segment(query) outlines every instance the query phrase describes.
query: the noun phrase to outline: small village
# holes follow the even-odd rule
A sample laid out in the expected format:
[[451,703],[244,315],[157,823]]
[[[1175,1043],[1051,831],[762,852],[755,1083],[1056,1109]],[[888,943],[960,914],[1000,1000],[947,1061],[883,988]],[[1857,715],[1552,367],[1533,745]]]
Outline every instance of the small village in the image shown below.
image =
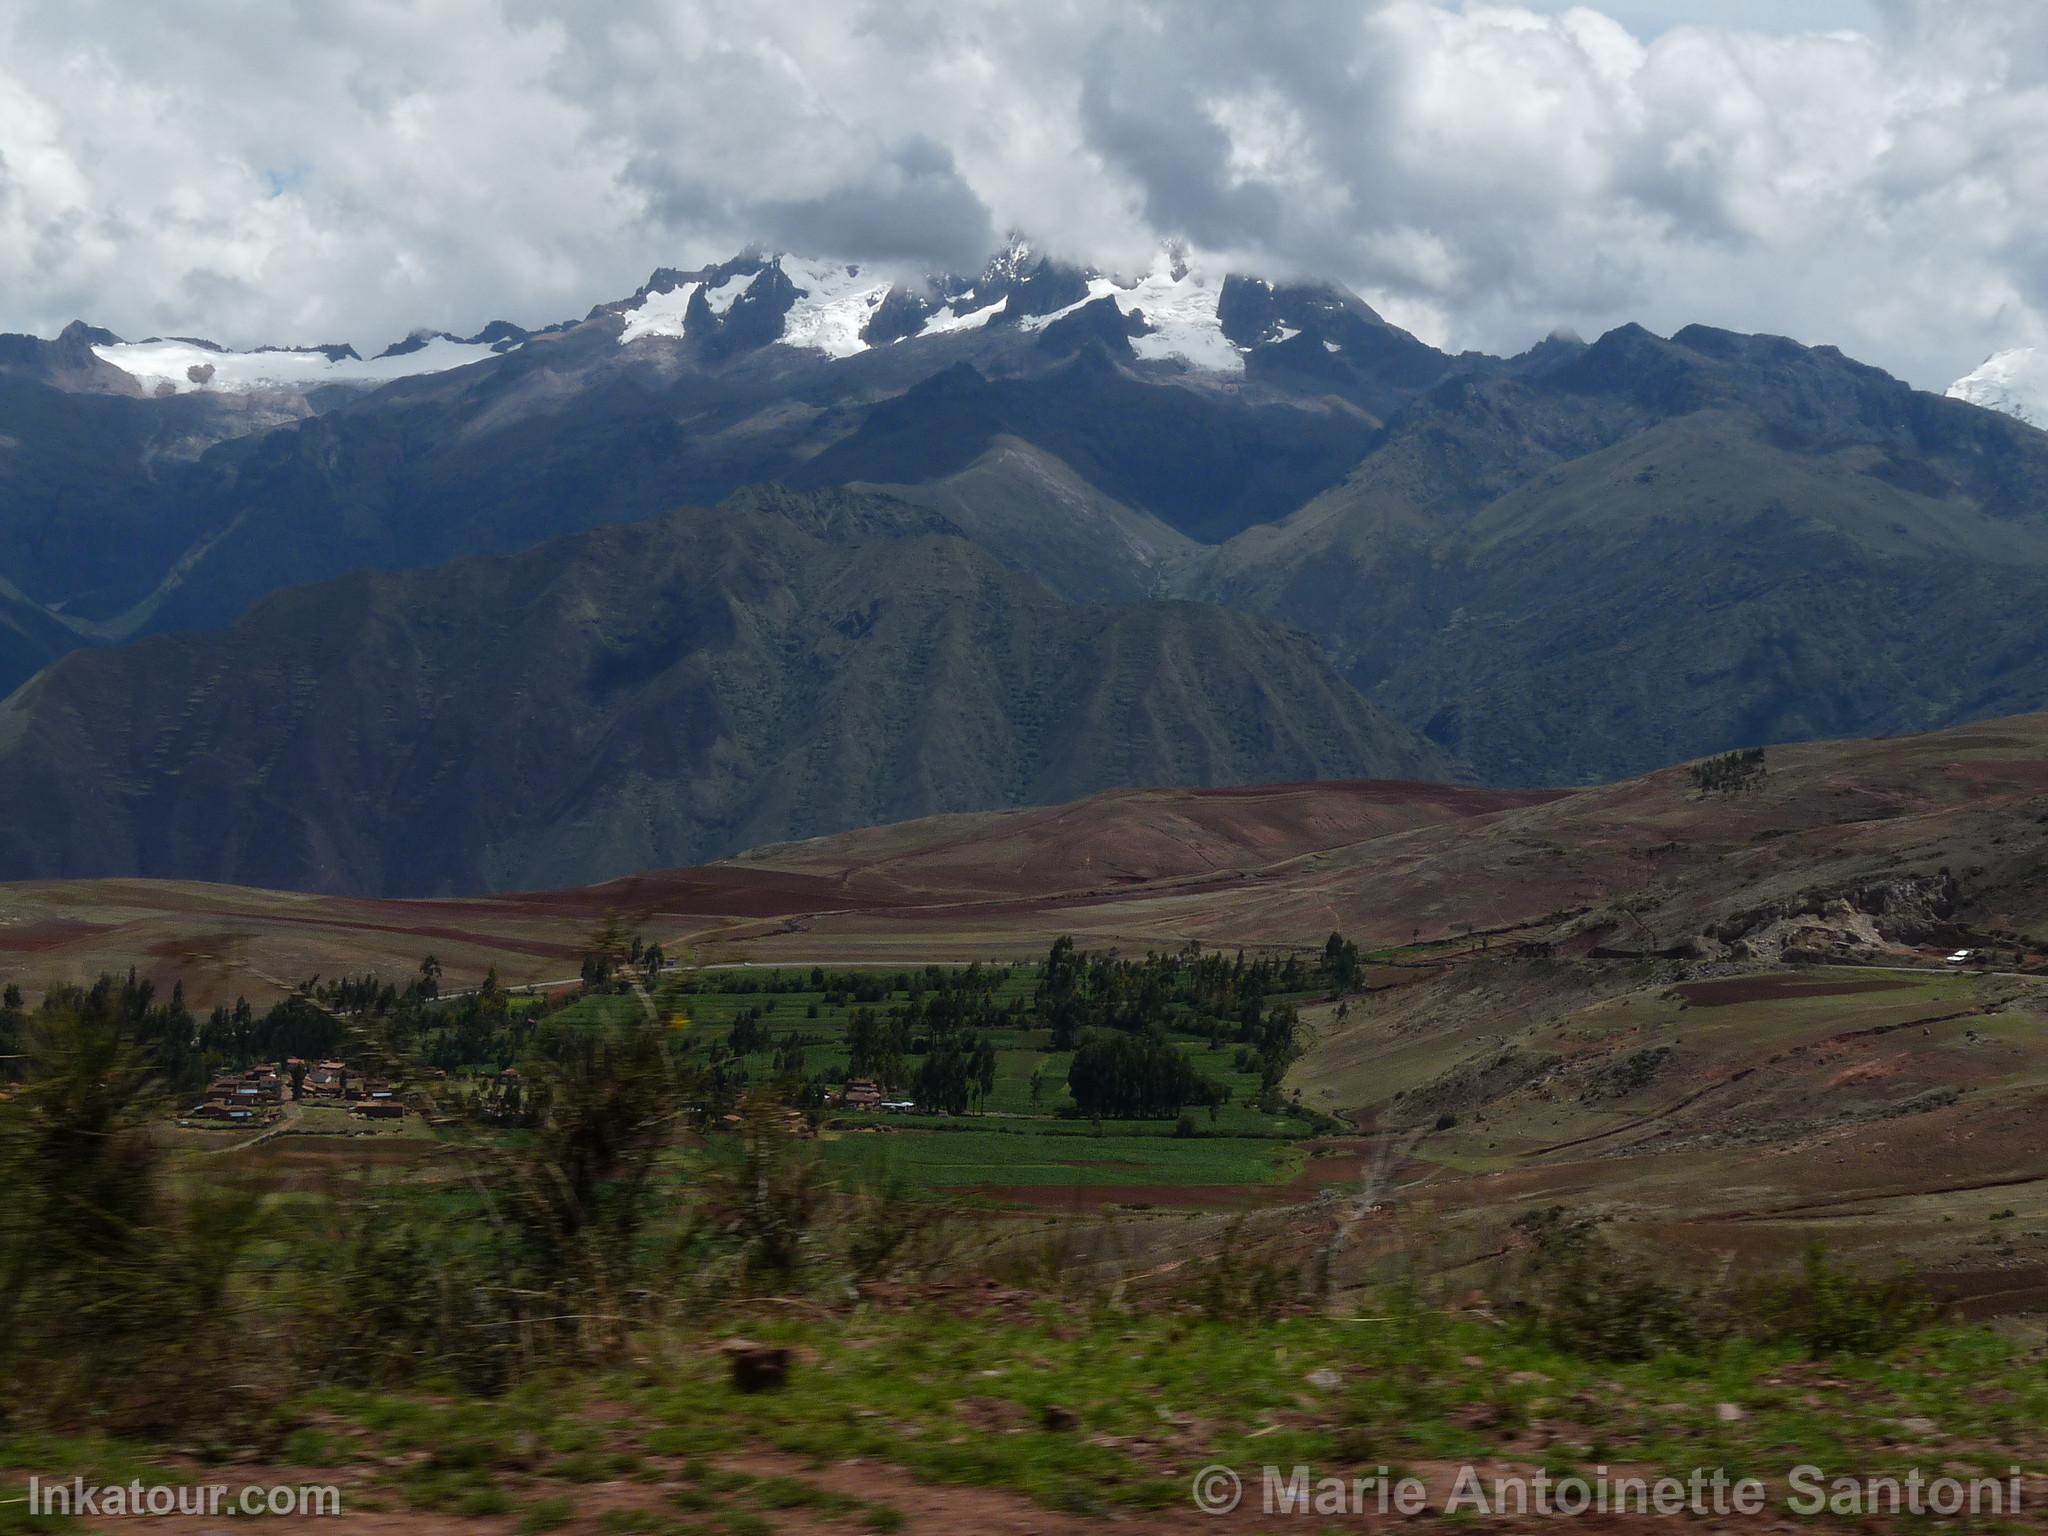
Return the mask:
[[847,1109],[868,1110],[892,1113],[909,1113],[918,1109],[915,1099],[886,1098],[880,1083],[872,1078],[858,1077],[847,1080],[839,1097],[840,1106]]
[[208,1085],[201,1100],[178,1116],[180,1126],[201,1128],[238,1127],[268,1128],[279,1123],[289,1105],[318,1103],[346,1109],[351,1118],[363,1121],[402,1120],[407,1112],[399,1093],[403,1083],[356,1070],[340,1059],[312,1062],[295,1057],[278,1062],[257,1063],[241,1071],[218,1075]]

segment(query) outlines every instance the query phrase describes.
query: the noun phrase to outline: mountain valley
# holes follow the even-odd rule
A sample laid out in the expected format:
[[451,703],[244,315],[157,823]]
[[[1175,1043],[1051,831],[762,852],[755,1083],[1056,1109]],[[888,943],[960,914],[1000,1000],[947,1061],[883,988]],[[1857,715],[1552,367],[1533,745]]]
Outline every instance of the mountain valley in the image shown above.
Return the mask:
[[[695,272],[659,271],[633,296],[539,331],[501,323],[467,339],[425,332],[366,361],[345,348],[235,354],[192,342],[127,343],[86,327],[0,346],[0,684],[16,688],[0,764],[23,787],[66,783],[80,818],[12,836],[0,872],[235,877],[368,892],[418,893],[592,878],[888,816],[1044,801],[1095,787],[1412,769],[1516,787],[1599,782],[1733,747],[1929,728],[2036,708],[2048,697],[2048,437],[2012,416],[1915,391],[1830,349],[1693,327],[1666,339],[1626,326],[1590,344],[1555,336],[1516,359],[1437,353],[1338,288],[1207,273],[1171,251],[1136,279],[1062,266],[1016,242],[975,278],[893,276],[851,264],[752,254]],[[565,535],[710,518],[677,511],[777,481],[804,494],[881,493],[1067,603],[1170,604],[1146,622],[1244,638],[1257,632],[1214,608],[1299,630],[1356,694],[1307,691],[1262,641],[1234,647],[1249,676],[1277,667],[1240,729],[1306,740],[1286,711],[1313,696],[1343,749],[1130,753],[1054,783],[1027,761],[964,777],[925,754],[927,735],[869,755],[928,796],[786,790],[749,811],[700,807],[680,781],[760,750],[729,709],[701,716],[636,689],[608,689],[564,750],[632,741],[640,831],[601,834],[582,859],[537,851],[570,803],[539,787],[511,795],[443,876],[333,854],[349,796],[392,781],[355,754],[388,748],[315,731],[293,738],[323,810],[199,820],[151,846],[119,830],[133,803],[157,826],[188,757],[154,726],[116,735],[111,700],[171,699],[199,655],[287,654],[343,576],[379,610],[431,602],[449,632],[496,633],[508,598],[469,574],[477,557],[580,563]],[[507,656],[482,643],[451,656],[399,762],[444,786],[481,723],[449,701],[497,699]],[[645,666],[640,618],[622,614],[587,627],[610,667]],[[354,719],[365,707],[331,671],[305,676],[313,719]],[[1075,685],[1144,714],[1162,705],[1089,674],[1088,651]],[[958,712],[959,691],[910,667],[930,694],[904,718]],[[871,600],[915,601],[912,570],[873,569]],[[941,580],[922,622],[943,627],[950,589]]]

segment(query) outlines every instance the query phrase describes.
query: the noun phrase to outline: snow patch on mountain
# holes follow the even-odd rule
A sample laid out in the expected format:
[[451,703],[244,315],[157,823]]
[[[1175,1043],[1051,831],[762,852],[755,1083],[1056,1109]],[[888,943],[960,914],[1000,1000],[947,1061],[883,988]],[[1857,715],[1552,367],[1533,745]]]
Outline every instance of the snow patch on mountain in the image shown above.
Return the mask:
[[[692,297],[701,289],[711,315],[723,318],[756,286],[759,272],[773,266],[787,279],[796,296],[783,318],[778,343],[843,359],[871,350],[865,333],[892,290],[892,277],[860,264],[783,252],[770,256],[758,271],[720,275],[722,268],[706,268],[685,282],[680,273],[663,273],[661,280],[677,283],[667,292],[646,291],[629,306],[615,307],[623,320],[621,345],[646,337],[683,338]],[[1144,333],[1130,338],[1133,351],[1140,359],[1176,361],[1195,369],[1222,374],[1242,374],[1246,352],[1224,335],[1218,310],[1224,276],[1201,269],[1176,248],[1160,250],[1149,271],[1133,278],[1087,273],[1084,298],[1053,313],[1022,318],[1019,329],[1032,333],[1092,302],[1110,297],[1125,315],[1143,315]],[[1027,241],[1016,240],[989,264],[978,285],[932,274],[925,279],[927,300],[943,295],[943,307],[929,313],[914,335],[923,339],[980,330],[1003,315],[1035,257]],[[1281,341],[1297,333],[1290,327],[1276,327]],[[992,302],[977,302],[979,295],[1002,294]]]
[[[780,253],[766,263],[780,270],[796,291],[795,301],[783,317],[780,343],[843,358],[868,350],[861,333],[890,290],[891,280],[864,272],[860,265]],[[722,318],[753,287],[760,272],[729,275],[712,288],[699,281],[681,283],[666,292],[647,292],[633,308],[623,310],[624,325],[619,338],[621,346],[646,337],[683,338],[692,297],[702,288],[711,313]]]
[[2048,351],[2031,346],[1997,352],[1976,369],[1948,386],[1947,396],[2006,413],[2035,427],[2048,428]]
[[1086,299],[1049,314],[1026,319],[1021,326],[1036,331],[1092,302],[1110,296],[1125,315],[1140,313],[1150,332],[1130,339],[1133,351],[1142,359],[1174,359],[1201,370],[1223,373],[1241,373],[1245,366],[1243,352],[1224,335],[1217,308],[1223,282],[1194,268],[1170,252],[1162,251],[1152,270],[1134,281],[1095,276],[1089,280]]
[[[1004,309],[1008,301],[1006,297],[982,308],[960,313],[949,310],[943,310],[933,315],[918,333],[922,337],[962,332],[979,329],[987,324]],[[973,296],[971,291],[962,300],[971,300]]]
[[154,393],[249,392],[276,390],[303,390],[324,385],[374,387],[397,379],[441,372],[487,359],[499,353],[492,344],[437,335],[408,350],[394,349],[370,360],[313,349],[235,352],[177,338],[98,345],[92,349],[97,357],[131,375]]
[[1005,250],[990,260],[985,270],[984,281],[1006,283],[1022,280],[1036,253],[1030,242],[1020,234],[1013,232],[1007,237]]
[[759,272],[741,274],[735,273],[716,287],[706,289],[705,297],[712,314],[722,317],[740,297],[750,290]]
[[890,290],[891,280],[864,274],[861,266],[794,256],[784,253],[775,262],[798,291],[795,302],[785,316],[781,340],[784,344],[819,351],[836,358],[846,358],[868,349],[861,333]]
[[685,316],[691,298],[702,285],[698,283],[685,283],[665,292],[647,293],[638,306],[625,314],[625,325],[618,340],[622,346],[646,336],[681,338],[685,333]]

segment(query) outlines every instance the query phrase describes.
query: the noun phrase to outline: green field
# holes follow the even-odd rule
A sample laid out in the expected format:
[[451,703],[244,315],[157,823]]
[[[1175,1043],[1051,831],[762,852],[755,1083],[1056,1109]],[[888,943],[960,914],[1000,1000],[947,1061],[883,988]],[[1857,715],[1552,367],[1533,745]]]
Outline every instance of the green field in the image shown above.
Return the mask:
[[[823,1116],[825,1156],[832,1167],[866,1184],[894,1179],[927,1188],[993,1187],[1262,1185],[1286,1179],[1300,1163],[1290,1145],[1315,1132],[1316,1122],[1305,1114],[1262,1110],[1260,1077],[1237,1066],[1237,1047],[1189,1032],[1175,1042],[1196,1069],[1229,1089],[1229,1102],[1190,1110],[1194,1135],[1185,1135],[1179,1118],[1122,1119],[1096,1124],[1078,1115],[1066,1081],[1073,1052],[1052,1049],[1050,1030],[1018,1024],[985,1031],[998,1056],[995,1083],[965,1116],[848,1110],[837,1099],[848,1072],[847,1027],[857,1006],[882,1011],[910,1001],[921,976],[896,968],[834,968],[831,980],[862,977],[883,990],[863,1005],[833,988],[812,986],[812,973],[803,969],[688,974],[660,985],[651,999],[659,1019],[689,1021],[673,1033],[684,1051],[700,1056],[729,1043],[734,1022],[747,1009],[758,1009],[765,1042],[742,1059],[752,1081],[770,1081],[778,1046],[803,1041],[803,1073],[828,1090]],[[635,995],[590,995],[556,1016],[565,1024],[618,1024],[645,1017],[647,1004]],[[1030,1006],[1041,977],[1040,967],[1019,965],[1002,974],[992,990],[997,1007]]]
[[1189,1186],[1269,1183],[1291,1174],[1299,1160],[1287,1143],[1239,1137],[1176,1139],[1158,1136],[1076,1133],[1004,1121],[1001,1129],[843,1134],[824,1143],[828,1162],[867,1183],[881,1183],[892,1177],[934,1187],[986,1186],[1021,1188],[1029,1187],[1159,1185]]

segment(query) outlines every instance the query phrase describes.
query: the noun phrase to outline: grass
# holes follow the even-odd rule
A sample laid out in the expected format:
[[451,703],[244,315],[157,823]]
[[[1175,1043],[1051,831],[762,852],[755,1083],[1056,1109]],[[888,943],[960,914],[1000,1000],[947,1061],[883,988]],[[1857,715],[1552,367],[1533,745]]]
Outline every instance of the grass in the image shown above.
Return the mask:
[[368,1135],[386,1138],[425,1138],[428,1133],[419,1115],[409,1114],[400,1120],[367,1120],[353,1116],[345,1105],[308,1101],[298,1105],[299,1122],[287,1133],[294,1136],[330,1135],[360,1136]]
[[[2011,1464],[2036,1464],[2048,1442],[2048,1377],[2040,1350],[1985,1327],[1939,1328],[1881,1355],[1824,1360],[1748,1343],[1630,1363],[1581,1358],[1498,1325],[1385,1296],[1361,1316],[1255,1319],[1041,1307],[1027,1314],[952,1315],[932,1308],[815,1319],[777,1311],[724,1325],[797,1350],[798,1367],[788,1391],[740,1394],[709,1339],[671,1338],[647,1366],[603,1378],[565,1377],[488,1404],[328,1391],[302,1405],[367,1447],[354,1472],[412,1507],[463,1514],[511,1514],[522,1532],[590,1522],[588,1484],[560,1465],[537,1468],[523,1449],[536,1439],[610,1469],[604,1499],[633,1503],[600,1516],[603,1530],[670,1529],[637,1521],[686,1517],[737,1531],[791,1510],[884,1532],[904,1523],[899,1504],[828,1488],[803,1469],[865,1458],[920,1481],[998,1489],[1083,1515],[1181,1507],[1194,1469],[1218,1461],[1253,1475],[1265,1464],[1339,1472],[1463,1463],[1546,1467],[1558,1475],[1610,1464],[1679,1476],[1713,1465],[1776,1487],[1802,1462],[1847,1472],[2004,1475]],[[0,1463],[54,1472],[112,1451],[0,1443]]]
[[1290,1176],[1299,1159],[1286,1147],[1271,1141],[1220,1137],[1179,1140],[1163,1135],[1088,1134],[1080,1127],[1061,1133],[973,1129],[935,1130],[925,1134],[842,1135],[825,1143],[827,1161],[860,1181],[881,1184],[892,1176],[932,1187],[983,1185],[1018,1188],[1075,1185],[1256,1185]]
[[555,1495],[538,1500],[521,1511],[516,1525],[523,1536],[538,1536],[542,1533],[555,1530],[570,1523],[574,1517],[574,1502],[566,1496]]

